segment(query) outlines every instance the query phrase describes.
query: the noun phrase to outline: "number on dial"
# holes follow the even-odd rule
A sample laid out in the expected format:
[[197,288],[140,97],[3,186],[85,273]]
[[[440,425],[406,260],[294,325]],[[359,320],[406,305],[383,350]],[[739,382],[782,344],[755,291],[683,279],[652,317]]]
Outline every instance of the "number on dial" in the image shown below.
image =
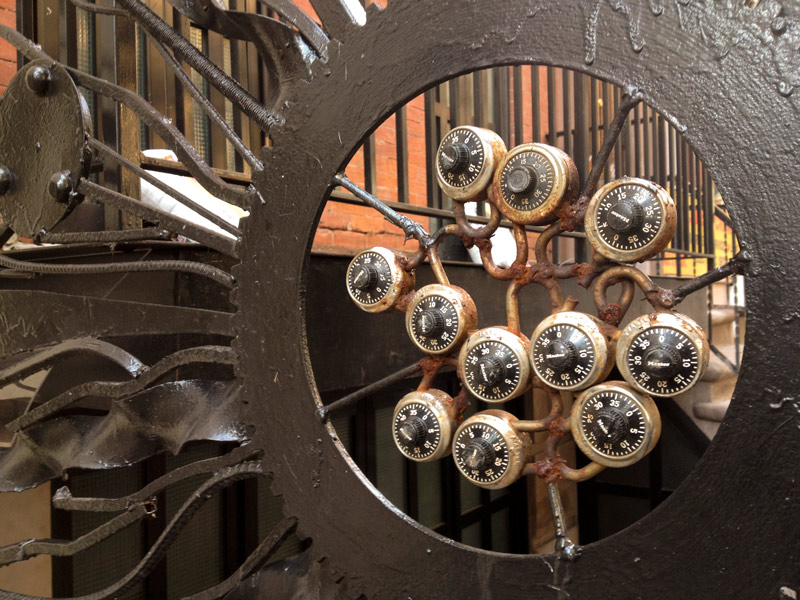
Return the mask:
[[393,437],[397,446],[404,455],[415,460],[423,460],[431,456],[437,449],[441,441],[441,427],[439,422],[431,408],[421,403],[412,403],[404,406],[396,413],[393,425]]
[[538,377],[553,387],[562,388],[573,388],[580,387],[587,379],[593,370],[597,356],[594,344],[587,334],[579,328],[569,324],[558,324],[547,328],[533,339],[532,353],[533,365]]
[[638,451],[642,446],[645,440],[648,424],[642,409],[632,396],[615,390],[604,390],[589,396],[583,404],[578,415],[580,432],[591,447],[601,455],[613,458],[624,458]]
[[485,423],[477,422],[462,429],[454,441],[453,451],[456,464],[463,475],[468,479],[479,484],[485,484],[495,482],[504,475],[509,465],[509,449],[505,439],[497,429]]
[[686,334],[680,330],[668,327],[656,327],[643,331],[634,337],[627,351],[626,364],[631,376],[640,387],[656,395],[671,395],[679,393],[691,386],[697,378],[700,365],[698,349]]

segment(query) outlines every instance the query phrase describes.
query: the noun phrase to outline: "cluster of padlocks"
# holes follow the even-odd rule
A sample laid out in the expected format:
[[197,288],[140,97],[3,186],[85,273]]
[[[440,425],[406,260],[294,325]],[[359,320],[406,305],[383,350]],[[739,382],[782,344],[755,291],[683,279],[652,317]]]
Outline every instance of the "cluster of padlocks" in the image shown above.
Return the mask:
[[[617,327],[632,298],[635,283],[647,291],[650,279],[630,264],[656,256],[671,242],[677,218],[674,202],[663,188],[645,179],[623,178],[607,183],[582,204],[578,173],[573,160],[558,148],[536,143],[522,144],[509,151],[496,133],[475,127],[457,127],[444,136],[437,154],[437,176],[443,191],[453,199],[457,225],[444,228],[442,235],[455,234],[468,242],[484,240],[481,253],[486,270],[496,278],[509,282],[507,325],[477,329],[478,317],[474,302],[465,290],[449,284],[434,244],[411,256],[375,246],[355,256],[347,270],[347,289],[354,302],[365,311],[405,310],[407,333],[415,345],[437,365],[454,364],[465,391],[485,403],[500,404],[524,394],[532,385],[548,391],[553,407],[548,419],[526,422],[503,410],[485,410],[463,420],[469,402],[463,391],[457,398],[430,387],[431,376],[424,377],[419,389],[405,396],[395,408],[392,435],[400,452],[414,461],[433,461],[452,453],[459,471],[474,484],[491,489],[505,487],[527,472],[553,478],[553,468],[535,469],[530,432],[547,431],[554,439],[571,431],[580,450],[599,467],[623,467],[642,459],[656,444],[660,434],[660,415],[652,397],[667,397],[686,391],[699,381],[708,362],[709,347],[702,329],[690,318],[651,301],[655,311],[635,319],[622,329]],[[555,266],[546,258],[547,243],[577,214],[595,254],[591,265]],[[554,310],[527,337],[520,331],[517,292],[530,282],[546,285]],[[519,256],[511,268],[501,269],[492,263],[488,241],[503,217],[512,222]],[[577,301],[562,298],[556,279],[588,275],[594,288],[598,317],[574,310]],[[488,225],[478,230],[467,222],[462,204],[487,201],[493,212]],[[439,281],[415,291],[414,267],[427,257]],[[526,225],[550,225],[537,242],[534,263],[529,262]],[[623,283],[623,292],[615,314],[604,297],[607,286]],[[577,481],[598,472],[590,469],[581,474],[556,461],[557,472]],[[562,395],[576,394],[569,416],[562,416]],[[624,381],[604,382],[615,365]]]

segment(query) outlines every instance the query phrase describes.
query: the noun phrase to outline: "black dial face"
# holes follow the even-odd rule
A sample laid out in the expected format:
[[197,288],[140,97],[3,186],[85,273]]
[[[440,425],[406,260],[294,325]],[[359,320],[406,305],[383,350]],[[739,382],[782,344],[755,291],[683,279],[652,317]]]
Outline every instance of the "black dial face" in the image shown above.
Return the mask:
[[468,478],[478,483],[491,483],[501,478],[507,470],[509,465],[509,451],[507,443],[499,431],[493,427],[484,423],[478,422],[469,425],[460,431],[454,443],[453,450],[455,460],[462,473]]
[[554,174],[552,165],[546,157],[536,152],[521,152],[509,160],[502,172],[500,182],[501,193],[506,203],[513,208],[520,211],[531,211],[541,206],[551,194],[554,184]]
[[407,456],[414,459],[420,460],[430,457],[438,448],[441,438],[441,427],[433,411],[427,406],[421,403],[411,403],[404,406],[397,412],[393,424],[393,434],[394,440],[399,449]]
[[364,305],[372,305],[382,300],[388,293],[392,286],[392,274],[390,266],[386,259],[378,253],[373,251],[367,251],[358,255],[352,262],[347,273],[347,283],[348,289],[353,298]]
[[413,308],[410,325],[411,329],[410,334],[421,347],[432,352],[442,352],[451,346],[455,341],[459,326],[459,317],[456,309],[450,301],[442,296],[436,295],[431,295],[426,297]]
[[634,251],[653,241],[663,224],[663,213],[660,202],[654,192],[643,186],[632,183],[617,186],[598,202],[596,212],[596,225],[599,236],[608,245],[618,250],[627,251]]
[[658,395],[671,395],[681,392],[695,381],[699,367],[698,349],[686,334],[678,329],[667,327],[655,327],[644,331],[636,336],[632,341],[626,357],[627,366],[633,378],[643,389]]
[[604,390],[587,398],[582,407],[579,415],[581,432],[591,447],[602,455],[613,458],[624,458],[639,450],[644,442],[647,429],[647,422],[641,407],[630,395],[614,390]]
[[437,166],[440,176],[444,182],[453,187],[464,187],[473,183],[479,176],[484,165],[485,158],[483,145],[478,135],[469,129],[457,128],[448,133],[442,141],[438,155]]
[[537,374],[541,379],[551,386],[568,388],[579,385],[586,380],[591,373],[597,359],[594,344],[588,335],[581,329],[572,325],[564,324],[556,324],[546,329],[533,340],[533,364]]
[[500,401],[512,395],[519,385],[521,373],[520,359],[512,349],[499,341],[487,340],[476,345],[467,353],[463,367],[465,382],[470,391],[479,398],[491,401]]

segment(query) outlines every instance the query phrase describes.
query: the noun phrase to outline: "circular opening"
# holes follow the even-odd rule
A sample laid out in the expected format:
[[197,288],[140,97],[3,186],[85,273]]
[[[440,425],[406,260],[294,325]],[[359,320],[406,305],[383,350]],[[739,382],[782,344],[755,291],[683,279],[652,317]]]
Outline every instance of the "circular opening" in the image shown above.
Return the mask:
[[[730,261],[739,250],[733,224],[709,173],[675,126],[644,102],[632,102],[618,86],[572,71],[553,67],[527,65],[479,70],[441,84],[414,99],[381,124],[358,151],[345,171],[356,193],[338,187],[325,206],[314,239],[308,279],[308,345],[317,385],[339,441],[370,481],[395,506],[434,531],[474,547],[516,553],[551,552],[555,544],[552,490],[548,489],[554,457],[561,457],[571,469],[593,476],[580,483],[561,478],[557,483],[568,536],[576,543],[587,544],[628,527],[658,505],[678,487],[715,435],[733,392],[744,340],[744,283],[738,274],[704,287],[699,276]],[[458,339],[445,353],[411,341],[409,329],[416,325],[425,336],[458,336],[458,328],[449,331],[435,296],[402,299],[406,292],[443,284],[442,273],[425,262],[415,269],[415,286],[405,282],[395,294],[404,310],[385,310],[361,297],[387,277],[418,249],[399,228],[363,202],[364,191],[432,233],[455,221],[453,209],[461,207],[437,183],[437,168],[461,156],[461,171],[468,172],[469,139],[436,152],[449,130],[462,126],[475,126],[497,134],[508,150],[533,142],[555,148],[547,157],[567,156],[576,166],[581,191],[595,166],[599,177],[596,189],[617,181],[607,200],[589,209],[613,232],[594,236],[611,242],[647,227],[650,212],[674,204],[674,230],[662,235],[665,247],[640,263],[619,262],[664,290],[691,290],[672,311],[689,318],[664,325],[640,324],[655,312],[638,283],[627,311],[616,296],[625,285],[608,276],[608,303],[597,305],[593,293],[609,263],[579,285],[583,272],[557,279],[562,301],[575,297],[575,311],[591,315],[606,343],[604,369],[589,369],[596,378],[590,386],[551,381],[504,402],[480,401],[467,369],[457,370],[459,351],[479,353],[495,340]],[[492,461],[503,461],[480,430],[458,429],[460,421],[482,412],[504,424],[545,419],[561,397],[565,419],[575,404],[604,403],[592,416],[598,429],[637,429],[632,409],[648,411],[652,397],[661,432],[643,438],[646,454],[594,473],[582,445],[594,441],[565,424],[564,435],[552,436],[552,430],[531,432],[522,462],[541,475],[521,476],[508,486],[476,485],[461,474],[466,471],[491,484]],[[510,326],[507,300],[508,278],[499,280],[483,268],[479,247],[466,248],[458,236],[449,235],[438,246],[445,276],[474,302],[478,318],[471,331]],[[407,396],[418,389],[468,404],[445,433],[449,446],[461,434],[467,436],[458,466],[451,455],[421,450],[424,461],[408,460],[398,448],[404,434],[418,447],[439,442],[423,435],[419,397]],[[562,272],[577,263],[590,263],[599,243],[581,227],[555,237],[542,257]],[[525,285],[518,291],[520,332],[536,346],[538,326],[553,313],[553,291],[539,285]],[[547,380],[546,369],[581,368],[586,349],[572,339],[559,345],[555,337],[543,346],[543,367],[527,364],[538,379]],[[518,244],[506,219],[491,238],[493,264],[500,270],[513,266]],[[601,382],[621,382],[644,399],[622,411],[597,395]],[[505,378],[515,383],[509,365],[476,355],[475,372],[500,389]],[[509,192],[536,194],[529,179],[546,167],[509,164]],[[402,260],[396,266],[389,251],[381,264],[349,263],[355,255],[375,246],[397,251]],[[482,200],[463,205],[473,227],[484,226],[491,219],[491,206]],[[664,190],[665,201],[654,185],[648,201],[643,192],[625,197],[627,176],[655,183]],[[529,268],[538,261],[534,249],[547,225],[525,225]],[[636,446],[639,437],[614,434],[608,443]],[[619,369],[619,344],[627,343],[629,366]],[[622,248],[634,252],[657,235],[653,233]],[[681,354],[688,340],[697,340],[697,356]],[[442,408],[436,397],[421,404]],[[610,261],[626,261],[626,255],[611,255]],[[510,208],[526,208],[515,198]],[[655,380],[642,381],[641,372]]]

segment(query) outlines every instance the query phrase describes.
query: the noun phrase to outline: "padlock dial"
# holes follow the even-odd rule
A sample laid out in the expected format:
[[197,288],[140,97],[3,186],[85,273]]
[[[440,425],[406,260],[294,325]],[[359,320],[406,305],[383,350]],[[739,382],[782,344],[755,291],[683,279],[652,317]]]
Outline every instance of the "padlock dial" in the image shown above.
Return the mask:
[[519,396],[529,387],[530,371],[528,356],[529,341],[525,338],[515,334],[502,327],[491,327],[472,333],[462,348],[459,356],[458,369],[459,377],[470,393],[479,399],[490,403],[503,402]]
[[352,259],[347,271],[346,280],[348,293],[357,306],[366,312],[381,312],[392,308],[402,296],[410,291],[414,285],[414,275],[404,270],[401,265],[400,258],[395,252],[383,247],[374,247],[359,253]]
[[420,462],[428,462],[440,459],[450,453],[452,436],[460,420],[454,401],[450,396],[440,390],[432,389],[425,391],[416,391],[406,395],[395,408],[392,424],[393,438],[398,449],[409,459]]
[[406,327],[411,339],[419,349],[429,354],[446,354],[456,350],[470,331],[477,326],[477,312],[474,303],[468,293],[462,289],[454,286],[445,286],[438,284],[431,284],[417,291],[412,300],[406,315]]
[[603,256],[621,262],[634,262],[646,260],[662,251],[669,243],[675,231],[677,215],[674,201],[664,189],[650,181],[633,178],[624,178],[608,183],[596,192],[588,205],[585,218],[586,235],[593,247]]
[[671,396],[687,390],[695,385],[703,375],[709,359],[709,346],[703,330],[687,316],[677,313],[655,313],[639,317],[626,326],[620,337],[617,348],[617,364],[623,378],[640,391],[657,396]]
[[476,414],[464,421],[455,433],[453,445],[453,455],[457,468],[470,482],[487,489],[498,489],[508,486],[519,478],[526,463],[532,459],[533,447],[529,434],[517,431],[513,425],[517,418],[508,412],[497,410],[488,410]]
[[563,390],[577,390],[586,388],[607,376],[614,363],[609,359],[614,355],[608,341],[593,318],[583,313],[572,311],[553,314],[542,321],[533,333],[531,340],[530,360],[537,376],[549,386]]
[[571,430],[577,445],[588,458],[607,467],[622,467],[635,463],[652,450],[659,438],[661,427],[660,416],[654,401],[649,396],[636,392],[623,382],[607,382],[590,388],[581,393],[573,405],[571,416]]
[[506,154],[506,146],[500,137],[493,131],[470,126],[462,126],[453,129],[445,135],[440,144],[436,157],[436,170],[439,183],[445,194],[454,199],[462,201],[479,200],[486,187],[489,185],[498,162]]
[[557,218],[556,213],[561,205],[574,199],[578,192],[579,180],[577,169],[571,158],[561,150],[544,144],[531,143],[518,146],[511,150],[499,165],[494,178],[496,188],[499,192],[498,197],[500,211],[513,222],[523,224],[544,224],[553,222]]

